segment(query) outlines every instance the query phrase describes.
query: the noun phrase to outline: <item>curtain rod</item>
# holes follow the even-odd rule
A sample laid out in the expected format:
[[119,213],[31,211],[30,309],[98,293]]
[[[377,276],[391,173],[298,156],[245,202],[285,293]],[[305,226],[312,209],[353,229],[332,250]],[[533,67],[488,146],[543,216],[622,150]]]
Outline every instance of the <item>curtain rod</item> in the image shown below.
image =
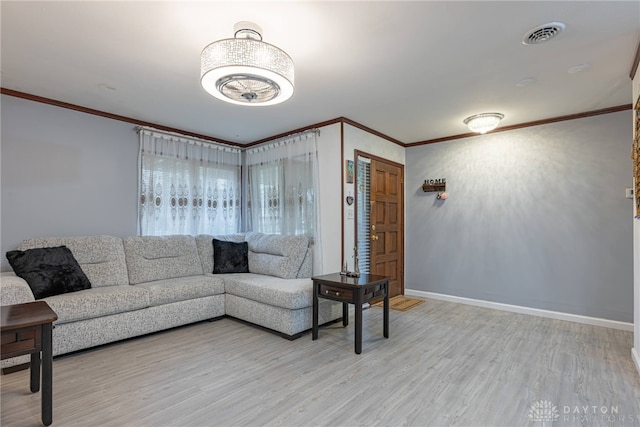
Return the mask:
[[294,142],[296,138],[300,138],[299,141],[303,140],[302,138],[310,134],[315,134],[318,138],[320,135],[320,128],[313,128],[281,137],[271,140],[263,142],[257,145],[247,147],[244,151],[249,153],[254,152],[261,151],[271,146],[276,146],[289,143],[290,142]]
[[309,129],[299,132],[290,134],[283,137],[277,138],[273,140],[267,142],[273,142],[273,141],[286,139],[293,138],[304,135],[308,133],[314,133],[317,135],[315,136],[320,136],[321,130],[318,128],[311,128],[313,129]]
[[174,132],[166,131],[146,126],[136,126],[135,129],[137,133],[144,131],[150,132],[181,138],[189,139],[210,145],[227,147],[242,152],[257,147],[275,142],[298,137],[310,133],[315,133],[318,138],[322,131],[318,128],[308,129],[300,132],[294,133],[259,144],[257,146],[243,147],[233,146],[217,142],[209,141],[203,139]]
[[136,126],[135,128],[136,134],[144,131],[179,138],[191,140],[196,141],[200,143],[219,147],[223,147],[240,152],[244,150],[239,147],[212,141],[210,141],[195,137],[182,134],[175,132],[171,132],[157,129],[152,127],[144,126]]

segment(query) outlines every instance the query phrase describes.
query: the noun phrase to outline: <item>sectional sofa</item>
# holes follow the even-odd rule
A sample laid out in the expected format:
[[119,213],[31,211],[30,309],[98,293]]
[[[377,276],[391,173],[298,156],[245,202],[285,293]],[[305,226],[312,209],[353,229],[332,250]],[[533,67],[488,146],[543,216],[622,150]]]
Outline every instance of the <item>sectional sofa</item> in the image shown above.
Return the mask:
[[[54,356],[204,320],[229,316],[270,330],[290,339],[296,339],[312,327],[312,251],[307,237],[248,233],[220,236],[203,235],[193,236],[132,236],[128,237],[100,236],[26,239],[18,250],[64,246],[68,247],[91,284],[92,288],[43,298],[58,315],[53,332],[53,352]],[[248,272],[215,274],[214,255],[214,246],[214,238],[219,242],[247,243]],[[34,295],[26,281],[9,271],[0,277],[0,304],[6,305],[34,301]],[[342,304],[322,299],[319,310],[320,323],[326,323],[342,318]],[[29,361],[25,357],[2,360],[2,368]]]

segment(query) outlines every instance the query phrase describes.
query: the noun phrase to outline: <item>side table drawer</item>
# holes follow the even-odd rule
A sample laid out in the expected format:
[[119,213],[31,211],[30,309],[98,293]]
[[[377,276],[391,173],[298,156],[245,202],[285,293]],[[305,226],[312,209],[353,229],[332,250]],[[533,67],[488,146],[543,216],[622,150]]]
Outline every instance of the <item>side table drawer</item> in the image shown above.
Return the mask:
[[328,285],[323,284],[319,284],[319,295],[325,298],[328,298],[344,302],[353,302],[353,290],[339,288]]
[[33,328],[28,328],[15,331],[11,331],[3,332],[1,336],[1,348],[2,359],[9,358],[18,355],[28,354],[33,352],[40,351],[40,338],[38,333],[39,329],[35,327]]

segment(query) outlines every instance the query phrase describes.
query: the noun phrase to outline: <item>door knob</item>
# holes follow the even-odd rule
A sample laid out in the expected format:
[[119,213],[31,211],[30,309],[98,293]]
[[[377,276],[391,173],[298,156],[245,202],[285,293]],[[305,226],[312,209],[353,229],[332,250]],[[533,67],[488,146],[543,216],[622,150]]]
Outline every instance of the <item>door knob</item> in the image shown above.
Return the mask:
[[376,229],[375,225],[371,225],[371,230],[373,231],[377,230]]
[[378,240],[378,236],[376,235],[371,235],[371,239],[372,241],[376,241]]

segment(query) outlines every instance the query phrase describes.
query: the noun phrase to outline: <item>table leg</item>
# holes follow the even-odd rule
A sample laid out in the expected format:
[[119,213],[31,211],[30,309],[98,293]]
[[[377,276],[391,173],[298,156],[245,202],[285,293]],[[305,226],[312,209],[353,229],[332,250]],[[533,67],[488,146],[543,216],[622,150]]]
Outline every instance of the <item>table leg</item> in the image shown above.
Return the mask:
[[318,311],[319,309],[318,304],[318,283],[314,281],[313,284],[313,311],[312,334],[312,340],[316,340],[318,337],[318,316],[319,318]]
[[349,322],[348,303],[343,303],[343,315],[342,313],[343,319],[343,326],[347,327]]
[[361,354],[362,348],[362,297],[363,291],[359,289],[356,293],[354,308],[355,310],[355,354]]
[[39,351],[31,353],[30,370],[30,391],[33,393],[40,391],[40,373],[41,365],[40,352]]
[[387,338],[389,337],[389,284],[388,281],[385,285],[385,292],[383,308],[383,329],[384,337]]
[[51,425],[52,421],[52,323],[42,324],[42,397],[42,421],[45,426]]

